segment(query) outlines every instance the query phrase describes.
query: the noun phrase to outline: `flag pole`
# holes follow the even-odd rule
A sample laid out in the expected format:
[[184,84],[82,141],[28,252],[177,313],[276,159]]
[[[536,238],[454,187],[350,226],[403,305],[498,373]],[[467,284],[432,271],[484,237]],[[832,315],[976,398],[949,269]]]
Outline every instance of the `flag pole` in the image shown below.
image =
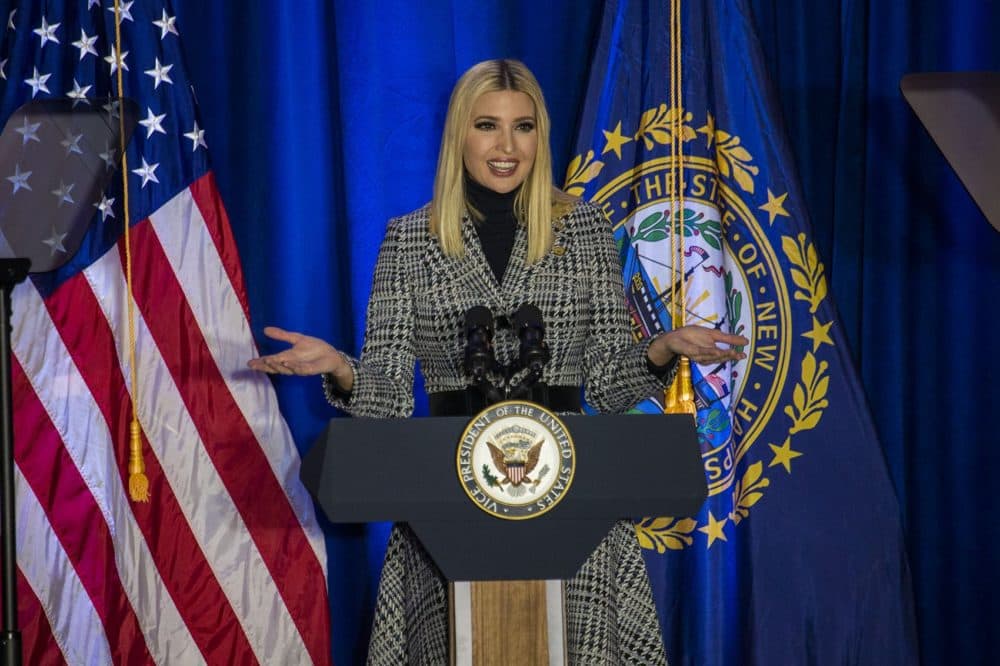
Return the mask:
[[0,259],[0,481],[2,485],[2,509],[0,513],[0,531],[2,535],[2,583],[3,587],[2,614],[3,627],[0,631],[0,661],[5,666],[20,666],[22,659],[21,634],[18,625],[15,501],[12,370],[11,358],[12,306],[12,292],[14,287],[26,278],[30,268],[30,260],[26,258]]

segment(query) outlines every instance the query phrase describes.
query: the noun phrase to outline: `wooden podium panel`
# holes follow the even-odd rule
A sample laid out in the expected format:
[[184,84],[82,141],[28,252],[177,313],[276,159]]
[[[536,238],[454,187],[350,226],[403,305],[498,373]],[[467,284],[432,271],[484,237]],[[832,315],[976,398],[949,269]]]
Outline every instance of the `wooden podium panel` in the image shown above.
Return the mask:
[[558,580],[458,582],[450,584],[451,666],[504,666],[518,664],[560,666],[567,664],[565,634],[563,582]]

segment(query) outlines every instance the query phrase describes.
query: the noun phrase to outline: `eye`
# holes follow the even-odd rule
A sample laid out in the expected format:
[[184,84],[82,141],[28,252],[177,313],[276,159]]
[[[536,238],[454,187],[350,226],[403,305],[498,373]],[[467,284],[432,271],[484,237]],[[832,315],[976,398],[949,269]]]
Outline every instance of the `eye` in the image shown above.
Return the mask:
[[530,121],[523,121],[516,126],[516,130],[523,132],[532,132],[535,128],[535,123]]
[[494,130],[496,126],[494,122],[485,120],[481,120],[474,123],[474,128],[481,131],[489,131]]

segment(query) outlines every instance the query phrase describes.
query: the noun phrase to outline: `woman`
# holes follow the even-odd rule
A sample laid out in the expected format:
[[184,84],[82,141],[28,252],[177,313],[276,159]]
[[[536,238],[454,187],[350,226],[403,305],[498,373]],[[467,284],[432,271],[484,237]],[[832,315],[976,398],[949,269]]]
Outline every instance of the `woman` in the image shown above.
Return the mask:
[[[705,364],[743,358],[743,353],[716,345],[748,345],[744,338],[697,326],[684,327],[635,344],[631,339],[620,269],[609,226],[597,207],[559,192],[552,183],[548,116],[539,84],[523,63],[497,59],[473,66],[457,83],[449,103],[431,204],[390,222],[375,271],[361,358],[350,358],[319,339],[270,327],[264,333],[292,345],[283,352],[251,360],[252,369],[281,374],[321,374],[329,401],[357,416],[409,416],[413,408],[412,386],[415,361],[420,360],[433,414],[452,404],[470,382],[461,368],[465,344],[464,315],[471,307],[485,305],[499,320],[493,344],[500,364],[511,363],[518,347],[513,330],[501,323],[526,302],[536,305],[543,314],[550,357],[541,379],[558,399],[550,407],[558,411],[579,411],[580,386],[585,387],[587,402],[602,412],[620,412],[669,385],[679,354]],[[666,663],[659,628],[642,557],[631,523],[620,521],[566,587],[568,649],[573,664]],[[370,664],[448,663],[447,592],[439,572],[407,528],[397,526],[391,536],[382,575],[369,656]]]

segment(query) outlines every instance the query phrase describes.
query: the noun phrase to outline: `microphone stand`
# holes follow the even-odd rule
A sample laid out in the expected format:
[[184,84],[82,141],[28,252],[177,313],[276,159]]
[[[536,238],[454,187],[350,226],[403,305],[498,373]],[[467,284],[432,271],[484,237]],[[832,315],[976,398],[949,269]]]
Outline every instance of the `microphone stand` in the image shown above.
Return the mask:
[[506,399],[506,390],[502,393],[497,387],[484,376],[474,378],[470,386],[479,390],[486,400],[487,404],[493,404]]
[[531,395],[531,389],[537,385],[544,388],[544,384],[537,383],[542,373],[536,373],[532,372],[527,375],[514,387],[507,392],[508,399],[530,399]]
[[12,290],[27,277],[30,267],[30,260],[26,258],[0,259],[0,494],[2,505],[0,512],[0,534],[2,538],[2,617],[3,625],[0,629],[0,662],[5,665],[20,666],[22,654],[21,635],[18,625],[16,559],[15,496],[14,468],[11,343],[12,323]]

